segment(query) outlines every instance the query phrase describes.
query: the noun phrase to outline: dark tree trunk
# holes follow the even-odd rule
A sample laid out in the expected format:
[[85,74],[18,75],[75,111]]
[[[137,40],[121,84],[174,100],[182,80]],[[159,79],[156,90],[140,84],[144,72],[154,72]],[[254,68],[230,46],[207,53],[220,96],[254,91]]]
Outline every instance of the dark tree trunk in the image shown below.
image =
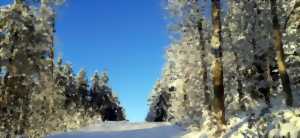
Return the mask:
[[225,124],[225,115],[224,98],[224,94],[223,75],[222,54],[222,50],[221,46],[222,42],[221,35],[221,24],[220,13],[221,15],[220,6],[220,0],[212,0],[212,20],[213,30],[211,42],[212,48],[212,50],[214,57],[212,65],[213,82],[213,86],[214,94],[213,103],[212,107],[218,118],[222,124]]
[[280,76],[283,87],[283,89],[286,94],[286,105],[288,106],[292,106],[293,104],[293,97],[290,85],[289,75],[287,74],[287,70],[285,60],[283,45],[282,38],[282,34],[280,30],[280,25],[278,20],[277,9],[276,0],[271,0],[271,10],[273,26],[273,42],[276,53],[276,58]]
[[51,59],[50,67],[52,78],[54,74],[53,75],[55,66],[54,63],[54,56],[55,58],[54,51],[54,40],[55,26],[55,18],[53,14],[52,21],[52,31],[51,29],[52,33],[51,39],[50,54],[50,61]]

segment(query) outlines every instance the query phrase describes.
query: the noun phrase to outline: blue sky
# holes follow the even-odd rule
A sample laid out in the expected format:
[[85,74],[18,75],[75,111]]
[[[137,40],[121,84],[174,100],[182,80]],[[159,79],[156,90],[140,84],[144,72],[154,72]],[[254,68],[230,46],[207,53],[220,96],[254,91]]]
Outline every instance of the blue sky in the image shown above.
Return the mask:
[[64,6],[60,8],[58,15],[57,26],[57,46],[56,53],[63,56],[66,61],[72,63],[75,71],[84,68],[88,71],[90,76],[96,70],[108,70],[110,77],[110,84],[119,97],[121,104],[126,109],[127,118],[131,121],[143,121],[148,111],[147,102],[148,96],[156,81],[160,77],[160,73],[164,62],[164,51],[168,44],[168,39],[164,11],[160,0],[73,0],[69,0]]
[[[131,121],[143,121],[148,111],[147,100],[156,80],[158,80],[164,63],[164,53],[169,41],[168,38],[165,16],[161,0],[66,0],[66,4],[59,8],[56,27],[57,31],[56,36],[56,56],[62,56],[66,63],[71,63],[76,73],[82,68],[86,69],[90,77],[96,70],[107,70],[110,76],[110,84],[118,96],[122,105],[126,109],[127,118]],[[9,3],[10,0],[1,0],[0,4]]]

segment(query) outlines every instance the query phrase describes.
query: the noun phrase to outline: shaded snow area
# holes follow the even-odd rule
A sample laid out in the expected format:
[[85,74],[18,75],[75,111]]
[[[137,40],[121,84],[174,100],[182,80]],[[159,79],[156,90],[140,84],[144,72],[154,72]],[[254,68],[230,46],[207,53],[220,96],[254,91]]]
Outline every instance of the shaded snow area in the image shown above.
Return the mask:
[[61,133],[55,134],[48,136],[48,138],[178,138],[182,137],[185,133],[185,129],[182,128],[178,126],[172,125],[169,123],[131,123],[127,122],[123,121],[125,122],[100,122],[81,129],[74,132],[65,133]]

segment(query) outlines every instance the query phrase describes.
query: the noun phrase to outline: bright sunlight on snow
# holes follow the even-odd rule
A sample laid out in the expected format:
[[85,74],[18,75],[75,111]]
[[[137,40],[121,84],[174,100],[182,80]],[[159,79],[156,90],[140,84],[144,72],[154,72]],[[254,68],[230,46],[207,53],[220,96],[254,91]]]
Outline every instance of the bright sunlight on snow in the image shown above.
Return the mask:
[[131,123],[124,121],[120,122],[104,122],[106,123],[100,122],[86,127],[74,132],[66,133],[55,134],[50,136],[47,137],[49,138],[178,138],[184,135],[185,131],[183,128],[173,125],[169,123]]

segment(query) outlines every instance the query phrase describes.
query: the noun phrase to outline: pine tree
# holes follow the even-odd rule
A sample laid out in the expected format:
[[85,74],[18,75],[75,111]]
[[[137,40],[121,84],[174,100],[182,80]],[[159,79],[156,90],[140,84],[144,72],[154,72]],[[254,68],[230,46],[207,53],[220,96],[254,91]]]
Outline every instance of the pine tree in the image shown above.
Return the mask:
[[[29,113],[29,109],[27,106],[30,104],[32,91],[35,84],[32,75],[37,74],[41,71],[43,64],[41,63],[41,59],[36,58],[37,56],[41,57],[43,53],[42,47],[38,46],[39,42],[31,32],[35,31],[36,33],[40,33],[34,30],[34,25],[37,18],[33,16],[33,11],[26,5],[21,1],[16,1],[14,5],[9,9],[1,14],[4,18],[2,23],[1,30],[7,29],[7,32],[1,42],[1,49],[2,51],[1,60],[5,62],[4,66],[7,68],[7,74],[5,78],[5,90],[4,92],[7,97],[4,99],[7,99],[7,104],[1,110],[1,118],[7,120],[1,120],[1,126],[7,126],[7,130],[11,132],[15,130],[17,135],[21,135],[25,133],[29,126],[28,118]],[[13,117],[9,115],[12,112]],[[19,118],[15,121],[14,120],[15,118]],[[10,121],[13,122],[9,125]],[[9,109],[13,109],[12,111]]]
[[[0,7],[0,74],[0,137],[42,137],[53,131],[58,131],[75,128],[88,124],[92,120],[94,120],[99,116],[87,114],[83,107],[90,107],[90,101],[85,98],[89,96],[88,90],[88,83],[84,72],[79,73],[77,78],[74,74],[70,64],[63,64],[62,59],[58,57],[58,62],[54,66],[54,47],[53,43],[54,33],[55,11],[54,9],[58,1],[40,0],[17,0],[12,4],[5,7]],[[125,120],[124,110],[120,105],[117,97],[110,94],[107,109],[111,109],[116,115],[115,120]],[[99,85],[103,91],[102,85],[108,83],[108,76],[103,76]]]
[[158,81],[153,92],[153,94],[150,98],[150,106],[148,114],[146,118],[146,121],[153,122],[160,122],[169,121],[170,117],[169,113],[170,103],[170,93],[167,91],[175,91],[171,89],[168,89],[168,87],[164,86],[163,82]]
[[63,108],[71,114],[75,114],[77,112],[81,112],[84,104],[88,104],[82,99],[84,95],[88,93],[87,89],[88,85],[88,83],[85,77],[85,71],[80,71],[83,72],[78,74],[80,75],[76,77],[73,72],[72,66],[69,64],[63,64],[62,58],[58,56],[58,60],[53,73],[54,77],[53,76],[54,80],[55,88],[57,92],[62,94],[64,98],[63,101]]
[[76,79],[76,83],[77,91],[80,96],[81,102],[84,106],[87,109],[89,105],[88,97],[89,95],[88,86],[89,88],[88,83],[88,81],[86,77],[86,73],[85,70],[81,69]]
[[76,90],[76,85],[75,76],[74,76],[72,68],[70,64],[66,64],[64,67],[63,72],[63,76],[64,76],[66,80],[65,91],[66,99],[66,103],[65,103],[67,108],[71,109],[75,109],[80,106],[80,96],[79,94]]
[[[211,112],[205,108],[207,105],[205,101],[209,96],[205,96],[205,89],[209,89],[216,80],[222,79],[224,89],[222,94],[217,93],[211,94],[213,98],[213,103],[217,102],[218,104],[212,104],[213,109],[218,110],[217,119],[224,121],[224,107],[226,107],[226,114],[229,120],[235,118],[237,114],[249,114],[254,124],[262,116],[269,115],[269,111],[275,109],[271,106],[278,106],[281,96],[281,86],[279,80],[279,76],[275,59],[275,52],[272,46],[272,14],[269,1],[258,1],[254,0],[242,1],[229,0],[227,4],[221,3],[225,5],[223,10],[224,20],[220,19],[220,1],[212,0],[212,4],[218,4],[210,8],[206,5],[205,1],[197,0],[167,0],[167,9],[170,15],[170,28],[172,39],[170,47],[166,51],[166,64],[163,70],[162,77],[156,84],[150,98],[150,110],[146,119],[148,121],[170,121],[185,125],[191,128],[207,128],[202,125],[207,125],[214,132],[219,131],[219,125],[215,125],[215,117],[210,118]],[[299,33],[299,15],[298,0],[291,1],[279,1],[277,5],[279,23],[284,29],[282,37],[284,51],[287,56],[286,61],[288,66],[287,71],[291,76],[291,87],[296,90],[300,81],[297,71],[300,63],[298,46],[299,37],[297,37]],[[201,16],[201,5],[206,10],[218,11],[218,14],[213,14],[213,17],[218,17],[218,22],[212,22],[212,28],[218,29],[211,34],[208,30],[211,24],[206,16]],[[212,48],[213,59],[205,47],[203,39],[207,40],[211,35],[215,35],[212,40],[212,44],[217,43],[217,48]],[[212,67],[212,74],[210,69],[205,67],[210,65],[211,61],[215,61],[219,57],[218,73],[218,77],[213,77],[213,81],[208,77],[216,72]],[[218,7],[218,10],[213,10],[213,7]],[[258,131],[265,132],[260,127]],[[256,111],[262,109],[258,115]],[[223,71],[219,68],[220,66],[224,69]],[[219,87],[213,89],[220,90]]]
[[121,107],[119,102],[116,96],[114,96],[112,90],[108,85],[109,78],[108,77],[107,73],[105,72],[100,75],[99,75],[97,71],[93,76],[92,81],[92,87],[91,91],[92,95],[92,99],[93,107],[97,113],[98,112],[101,116],[103,121],[118,121],[125,120],[125,116],[123,108]]
[[[1,108],[1,126],[7,126],[5,129],[0,131],[6,131],[8,136],[22,135],[36,133],[31,131],[37,125],[31,121],[38,122],[43,119],[46,119],[41,115],[43,114],[52,112],[54,107],[52,98],[45,96],[50,93],[44,92],[47,83],[49,85],[48,81],[50,81],[48,65],[48,54],[49,52],[47,39],[53,35],[47,32],[47,25],[48,21],[41,18],[39,9],[35,9],[28,4],[21,0],[16,0],[15,3],[8,7],[1,10],[1,23],[0,30],[5,30],[5,32],[1,38],[0,42],[1,44],[1,68],[5,68],[6,72],[2,89],[5,96],[6,103]],[[43,104],[40,104],[40,99],[44,99]],[[45,109],[42,111],[39,109]]]
[[211,35],[208,31],[208,24],[205,20],[205,17],[202,15],[201,2],[196,0],[170,0],[167,4],[167,8],[170,14],[170,17],[173,22],[170,24],[174,38],[170,48],[167,49],[167,63],[164,68],[162,78],[156,85],[152,93],[150,100],[150,109],[147,120],[153,121],[156,117],[160,116],[158,110],[165,112],[163,118],[166,120],[179,123],[185,125],[190,125],[192,124],[198,126],[205,120],[204,113],[209,106],[210,99],[209,90],[209,72],[207,68],[209,64],[207,61],[210,57],[207,47],[206,39]]
[[95,72],[93,76],[92,77],[92,83],[90,92],[91,94],[92,99],[92,103],[93,109],[97,112],[101,111],[100,110],[98,106],[96,106],[102,104],[102,99],[98,99],[98,94],[100,91],[99,82],[100,84],[100,77],[98,72]]
[[41,6],[40,11],[42,15],[42,20],[44,20],[44,25],[49,37],[45,41],[44,43],[46,43],[48,48],[49,48],[49,52],[48,54],[50,62],[49,65],[49,69],[52,76],[53,78],[54,66],[55,66],[54,59],[54,42],[55,24],[55,16],[54,3],[55,3],[58,1],[56,0],[50,2],[47,0],[40,0]]

